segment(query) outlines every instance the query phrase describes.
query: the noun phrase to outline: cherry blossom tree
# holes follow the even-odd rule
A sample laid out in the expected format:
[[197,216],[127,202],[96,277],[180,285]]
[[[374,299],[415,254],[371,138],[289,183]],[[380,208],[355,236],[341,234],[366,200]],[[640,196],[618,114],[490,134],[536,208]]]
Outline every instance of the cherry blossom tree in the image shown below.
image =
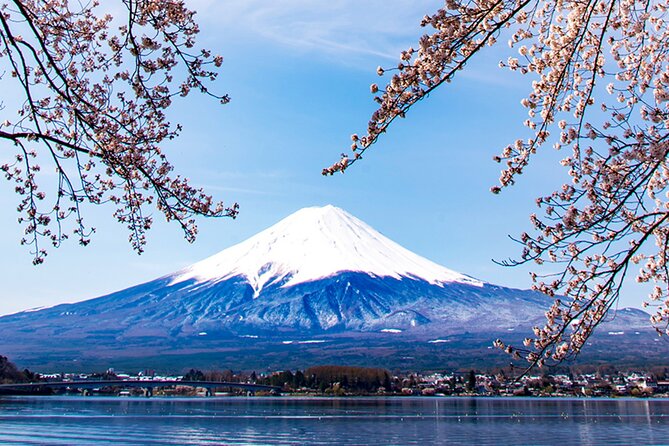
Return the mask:
[[[555,298],[543,327],[534,327],[534,337],[525,340],[525,347],[515,348],[497,340],[495,345],[518,357],[523,356],[533,366],[555,363],[577,356],[598,324],[610,313],[619,296],[622,284],[634,277],[653,288],[645,305],[655,308],[652,321],[659,334],[669,334],[669,271],[667,263],[669,236],[669,167],[666,160],[669,149],[669,1],[598,0],[581,2],[549,0],[446,0],[444,7],[421,22],[431,30],[420,39],[416,47],[404,51],[385,86],[370,86],[379,108],[373,113],[364,136],[352,135],[352,152],[322,171],[326,175],[342,172],[357,162],[397,118],[403,118],[411,107],[436,88],[447,84],[486,46],[495,45],[500,37],[508,41],[512,54],[499,65],[527,76],[532,89],[522,103],[529,115],[525,123],[534,137],[518,140],[503,148],[495,160],[504,165],[499,184],[491,189],[497,194],[523,172],[536,152],[549,144],[566,153],[560,164],[568,171],[569,181],[550,195],[536,199],[542,211],[530,217],[534,230],[517,238],[523,249],[519,259],[506,264],[550,263],[555,274],[532,274],[533,288]],[[377,69],[380,76],[389,70]]]
[[[129,240],[136,251],[141,253],[146,242],[145,234],[154,222],[149,207],[154,206],[183,229],[186,239],[192,242],[197,232],[194,216],[236,216],[238,206],[216,203],[201,189],[191,186],[188,180],[172,173],[174,169],[161,149],[161,144],[179,135],[180,127],[169,122],[165,113],[177,96],[185,97],[194,89],[225,104],[230,98],[210,92],[209,85],[216,77],[223,58],[203,49],[197,49],[195,40],[198,30],[193,11],[187,9],[182,0],[123,0],[100,5],[96,2],[59,0],[10,0],[0,5],[0,62],[4,97],[2,107],[6,119],[0,125],[0,136],[5,142],[0,168],[20,196],[19,221],[25,228],[25,236],[21,242],[29,246],[36,264],[43,262],[46,252],[44,245],[58,246],[72,233],[83,246],[89,243],[93,230],[83,222],[82,205],[110,203],[116,208],[114,217],[129,228]],[[17,106],[8,106],[17,96]],[[115,17],[104,12],[116,10]]]

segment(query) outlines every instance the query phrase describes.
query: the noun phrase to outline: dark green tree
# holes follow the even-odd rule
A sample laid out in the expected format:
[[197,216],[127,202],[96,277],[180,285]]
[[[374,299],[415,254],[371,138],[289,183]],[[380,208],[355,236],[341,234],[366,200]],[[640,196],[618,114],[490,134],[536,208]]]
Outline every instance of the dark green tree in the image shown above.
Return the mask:
[[468,376],[466,387],[468,391],[473,391],[476,387],[476,376],[474,370],[470,370]]
[[7,383],[13,383],[26,382],[36,380],[37,377],[38,376],[26,369],[25,371],[21,372],[8,358],[4,356],[0,356],[0,383],[6,384]]
[[298,388],[303,387],[306,385],[306,380],[305,376],[303,372],[299,370],[297,370],[294,375],[294,388]]
[[205,376],[203,372],[199,370],[195,369],[190,369],[189,372],[184,375],[182,379],[185,381],[203,381],[205,380]]

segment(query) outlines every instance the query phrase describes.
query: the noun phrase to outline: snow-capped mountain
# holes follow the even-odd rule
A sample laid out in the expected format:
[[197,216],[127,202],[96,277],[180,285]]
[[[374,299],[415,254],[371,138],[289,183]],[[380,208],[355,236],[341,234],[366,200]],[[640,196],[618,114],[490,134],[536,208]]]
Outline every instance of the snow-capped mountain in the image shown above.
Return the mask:
[[258,297],[265,286],[278,282],[284,288],[333,276],[346,271],[360,272],[373,277],[410,278],[441,286],[446,283],[459,283],[482,286],[482,282],[448,269],[415,254],[387,238],[363,222],[341,209],[331,205],[301,209],[278,223],[241,243],[229,248],[178,273],[171,283],[175,284],[193,278],[199,283],[224,280],[234,277],[242,277],[246,279],[254,291],[254,297]]
[[[521,338],[529,334],[533,324],[541,322],[549,300],[538,293],[499,287],[458,273],[412,253],[339,208],[328,206],[302,209],[249,239],[178,272],[103,297],[0,318],[0,352],[26,364],[61,364],[75,358],[82,364],[106,364],[133,356],[154,364],[167,356],[222,358],[240,368],[249,365],[250,356],[261,366],[287,367],[325,361],[393,364],[421,353],[421,360],[442,361],[450,354],[458,360],[491,357],[490,342],[497,336]],[[462,348],[473,348],[477,353],[463,358]],[[462,346],[463,335],[470,344]]]

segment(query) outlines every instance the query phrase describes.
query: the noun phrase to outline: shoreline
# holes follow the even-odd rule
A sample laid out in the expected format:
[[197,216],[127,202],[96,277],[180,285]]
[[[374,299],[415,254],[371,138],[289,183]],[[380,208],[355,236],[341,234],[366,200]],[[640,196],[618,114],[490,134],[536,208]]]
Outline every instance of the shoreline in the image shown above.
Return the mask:
[[85,395],[77,394],[39,395],[13,394],[0,395],[0,402],[4,399],[11,400],[22,399],[96,401],[110,401],[114,400],[125,401],[186,401],[190,402],[195,401],[221,401],[225,400],[234,401],[287,401],[291,400],[300,401],[334,401],[357,400],[379,401],[386,400],[410,400],[414,401],[425,400],[475,400],[540,401],[546,400],[567,401],[669,401],[669,395],[643,397],[625,396],[519,396],[497,395],[436,395],[432,396],[406,395],[351,395],[337,396],[315,395],[279,395],[271,396],[237,395],[190,396],[178,395],[155,395],[148,398],[141,395],[122,395],[96,394]]

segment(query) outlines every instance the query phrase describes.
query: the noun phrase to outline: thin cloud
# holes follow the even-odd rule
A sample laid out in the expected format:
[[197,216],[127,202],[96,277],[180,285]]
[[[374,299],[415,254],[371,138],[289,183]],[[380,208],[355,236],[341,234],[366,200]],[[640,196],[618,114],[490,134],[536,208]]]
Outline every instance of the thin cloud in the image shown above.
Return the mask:
[[404,1],[370,0],[362,2],[358,0],[323,1],[309,0],[279,0],[275,1],[259,0],[234,1],[230,0],[194,0],[190,5],[199,12],[198,20],[208,27],[215,26],[224,34],[235,33],[260,39],[269,44],[273,44],[321,54],[371,56],[395,60],[398,56],[398,51],[411,44],[422,32],[419,26],[420,19],[427,13],[432,13],[444,3],[437,0],[420,0]]
[[276,196],[283,195],[274,191],[254,189],[243,188],[235,187],[229,187],[209,185],[202,185],[203,189],[206,191],[229,192],[234,193],[254,195],[263,196]]
[[[262,41],[263,46],[274,46],[307,53],[316,57],[327,57],[339,64],[357,64],[362,60],[368,61],[365,65],[392,66],[397,62],[401,51],[415,45],[419,36],[432,30],[420,28],[419,24],[424,15],[433,13],[444,4],[442,0],[327,0],[192,0],[191,5],[196,10],[204,31],[216,33],[218,39],[226,40],[226,36],[242,36],[246,39]],[[497,65],[500,57],[498,52],[486,51],[476,59],[484,61],[478,67],[463,71],[457,76],[488,84],[508,86],[510,82],[516,82],[514,76],[500,76],[500,70]]]

